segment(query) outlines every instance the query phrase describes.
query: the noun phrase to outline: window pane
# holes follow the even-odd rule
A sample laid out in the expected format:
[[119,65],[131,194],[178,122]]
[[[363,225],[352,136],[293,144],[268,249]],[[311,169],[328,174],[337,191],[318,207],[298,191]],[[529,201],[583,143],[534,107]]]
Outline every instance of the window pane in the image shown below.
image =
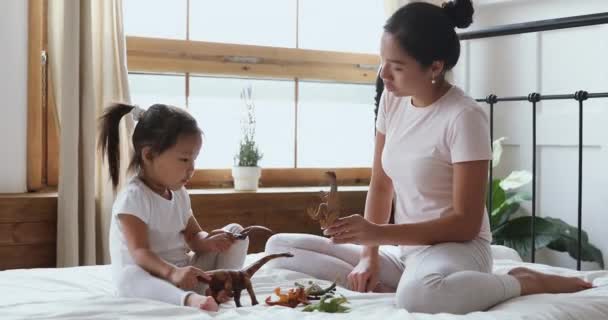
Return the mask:
[[186,24],[187,4],[187,0],[123,0],[123,7],[124,29],[127,36],[133,36],[179,39],[186,39]]
[[220,1],[214,0],[190,0],[190,40],[257,45],[283,47],[295,47],[296,27],[296,0],[224,0]]
[[129,74],[129,84],[132,103],[136,104],[143,108],[146,108],[153,104],[159,103],[172,105],[180,107],[185,107],[185,76],[181,75],[167,75],[145,74]]
[[241,132],[240,123],[245,107],[240,98],[241,89],[251,83],[253,90],[253,99],[255,104],[256,128],[256,134],[255,139],[263,155],[259,165],[266,168],[273,167],[293,167],[294,161],[294,113],[295,90],[293,81],[254,80],[250,79],[232,78],[196,77],[192,76],[190,82],[189,111],[194,115],[204,132],[203,147],[196,164],[196,168],[231,168],[234,163],[234,156],[238,149]]
[[356,1],[348,0],[299,0],[299,48],[308,49],[379,54],[380,38],[385,20],[384,1],[374,0],[360,0]]
[[374,133],[374,111],[373,99],[375,95],[375,89],[374,85],[339,84],[310,82],[299,82],[298,134],[298,167],[371,167],[373,155]]

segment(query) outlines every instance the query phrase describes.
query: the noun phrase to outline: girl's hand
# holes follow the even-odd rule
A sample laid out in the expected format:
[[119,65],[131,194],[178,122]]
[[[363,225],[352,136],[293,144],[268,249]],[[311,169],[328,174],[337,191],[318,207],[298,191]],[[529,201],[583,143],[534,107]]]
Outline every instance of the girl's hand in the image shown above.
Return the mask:
[[231,233],[223,230],[213,230],[203,241],[203,247],[205,251],[214,252],[221,252],[225,251],[229,249],[236,239]]
[[346,217],[340,218],[324,231],[325,235],[330,236],[333,242],[338,244],[347,243],[351,243],[363,245],[380,245],[380,226],[365,219],[363,216],[354,214]]
[[373,290],[377,286],[378,282],[379,265],[378,260],[378,256],[374,257],[367,257],[361,258],[359,262],[347,277],[347,287],[351,290],[359,292],[368,292]]
[[199,282],[198,278],[200,277],[206,280],[211,280],[210,276],[200,269],[190,266],[185,267],[177,267],[172,269],[167,278],[167,280],[179,288],[186,290],[191,290],[195,288]]
[[226,233],[226,231],[222,229],[215,229],[211,231],[210,231],[207,236],[207,237],[211,237],[211,236],[219,234]]

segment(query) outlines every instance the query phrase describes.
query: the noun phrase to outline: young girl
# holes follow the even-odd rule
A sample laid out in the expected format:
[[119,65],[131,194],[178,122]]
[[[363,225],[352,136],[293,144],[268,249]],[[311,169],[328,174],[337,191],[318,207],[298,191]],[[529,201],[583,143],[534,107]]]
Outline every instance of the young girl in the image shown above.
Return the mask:
[[[194,173],[194,164],[202,145],[202,133],[193,117],[180,108],[159,104],[152,105],[146,112],[132,105],[117,104],[108,108],[101,119],[99,144],[102,154],[106,155],[113,186],[117,187],[120,160],[118,134],[119,122],[124,115],[131,113],[137,122],[132,138],[134,153],[129,168],[137,173],[119,193],[113,206],[110,233],[110,249],[113,276],[119,296],[151,299],[178,305],[190,306],[209,311],[218,311],[218,305],[214,299],[203,294],[205,289],[198,279],[210,279],[203,270],[224,268],[233,269],[242,267],[248,248],[248,240],[236,240],[233,235],[243,229],[235,223],[209,233],[203,232],[193,215],[188,194],[184,186]],[[220,302],[228,300],[223,294]]]

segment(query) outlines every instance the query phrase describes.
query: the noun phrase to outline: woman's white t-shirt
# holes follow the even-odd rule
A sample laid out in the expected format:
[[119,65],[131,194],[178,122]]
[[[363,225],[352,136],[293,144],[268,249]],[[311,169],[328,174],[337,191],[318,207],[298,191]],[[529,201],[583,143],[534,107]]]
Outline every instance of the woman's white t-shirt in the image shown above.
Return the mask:
[[[411,104],[411,97],[397,97],[385,90],[381,98],[376,127],[378,132],[385,134],[386,138],[381,160],[384,171],[392,180],[395,193],[395,224],[414,223],[435,219],[453,212],[453,163],[492,159],[488,117],[479,105],[456,86],[452,86],[442,97],[427,107],[416,107]],[[491,241],[491,234],[487,212],[483,216],[479,237]]]
[[178,265],[185,265],[188,260],[188,249],[183,233],[192,214],[190,199],[185,187],[172,192],[171,200],[166,199],[154,192],[138,178],[134,176],[118,195],[113,205],[109,242],[112,267],[114,276],[118,276],[119,272],[125,267],[135,263],[128,250],[127,244],[117,214],[128,214],[137,217],[147,225],[150,250],[166,261]]

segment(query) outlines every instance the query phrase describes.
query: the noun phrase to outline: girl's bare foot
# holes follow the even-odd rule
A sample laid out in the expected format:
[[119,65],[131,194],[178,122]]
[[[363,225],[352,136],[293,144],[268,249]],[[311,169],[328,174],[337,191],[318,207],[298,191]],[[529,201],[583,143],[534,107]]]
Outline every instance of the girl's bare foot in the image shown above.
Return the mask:
[[204,296],[194,293],[191,294],[186,297],[186,305],[192,307],[207,311],[218,311],[219,307],[213,297]]
[[521,288],[521,296],[526,295],[544,293],[569,293],[581,291],[586,289],[593,288],[592,284],[576,277],[568,277],[546,274],[522,267],[518,267],[511,270],[509,274],[515,277],[520,282]]

